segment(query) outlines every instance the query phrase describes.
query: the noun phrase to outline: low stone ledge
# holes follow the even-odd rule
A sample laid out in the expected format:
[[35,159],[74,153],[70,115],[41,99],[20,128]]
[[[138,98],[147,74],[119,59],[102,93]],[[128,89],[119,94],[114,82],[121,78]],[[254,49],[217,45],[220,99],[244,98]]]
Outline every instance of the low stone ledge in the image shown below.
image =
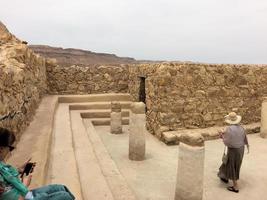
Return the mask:
[[162,138],[163,142],[169,145],[173,144],[177,144],[179,143],[179,139],[177,135],[176,135],[171,132],[163,132],[162,134]]
[[[203,137],[205,141],[210,140],[219,139],[219,136],[218,131],[224,129],[225,127],[226,126],[222,127],[213,127],[202,129],[183,129],[175,131],[168,131],[162,132],[161,137],[162,141],[168,145],[177,144],[181,141],[181,137],[191,137],[189,136],[184,136],[187,135],[199,135],[199,134]],[[252,134],[259,133],[260,131],[260,123],[251,123],[253,124],[243,125],[243,126],[245,129],[247,134]]]
[[7,161],[10,165],[18,166],[24,163],[28,158],[32,158],[32,161],[36,162],[37,164],[34,170],[33,177],[30,187],[33,188],[39,187],[45,184],[47,176],[47,173],[50,156],[50,151],[52,136],[53,125],[54,117],[54,113],[56,109],[58,104],[58,100],[57,96],[45,96],[42,100],[34,116],[34,120],[30,124],[22,135],[16,147],[16,148]]

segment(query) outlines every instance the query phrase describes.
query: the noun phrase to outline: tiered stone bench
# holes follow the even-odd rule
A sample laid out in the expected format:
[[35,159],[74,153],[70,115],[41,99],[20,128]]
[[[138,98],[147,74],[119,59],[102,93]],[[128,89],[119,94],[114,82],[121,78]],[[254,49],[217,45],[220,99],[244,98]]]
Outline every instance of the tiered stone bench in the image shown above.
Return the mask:
[[[129,110],[131,102],[131,98],[129,94],[101,94],[97,95],[77,95],[55,96],[48,96],[43,99],[37,111],[33,121],[24,133],[19,142],[16,149],[7,162],[16,165],[24,162],[27,158],[32,157],[32,161],[38,162],[33,175],[33,180],[31,187],[33,188],[52,183],[64,184],[68,186],[78,200],[96,199],[101,200],[132,200],[136,199],[134,194],[121,174],[116,165],[110,156],[101,140],[94,129],[94,125],[110,125],[110,105],[111,101],[119,101],[123,109],[123,124],[129,124]],[[83,122],[84,117],[85,123]]]
[[15,149],[12,153],[7,162],[13,165],[18,166],[25,162],[28,158],[32,157],[32,161],[37,162],[33,175],[31,186],[32,188],[41,186],[45,184],[47,178],[47,174],[50,156],[50,149],[52,137],[54,118],[55,111],[58,105],[58,100],[57,96],[47,96],[42,99],[39,107],[36,111],[34,119],[30,124],[22,135]]

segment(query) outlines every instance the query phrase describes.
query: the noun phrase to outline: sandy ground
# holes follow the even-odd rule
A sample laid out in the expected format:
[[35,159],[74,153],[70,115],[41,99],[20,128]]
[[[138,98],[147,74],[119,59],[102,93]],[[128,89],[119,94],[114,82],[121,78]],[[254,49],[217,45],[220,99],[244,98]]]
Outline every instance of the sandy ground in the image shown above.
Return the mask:
[[[163,143],[159,141],[150,134],[146,134],[147,143],[146,144],[146,160],[142,161],[130,161],[128,158],[128,126],[124,126],[124,134],[118,135],[113,135],[109,133],[110,126],[97,126],[95,127],[112,158],[113,158],[122,174],[126,179],[131,188],[140,200],[168,200],[174,199],[175,188],[178,159],[178,146],[167,146]],[[248,199],[259,200],[263,200],[267,198],[267,154],[267,140],[261,139],[258,134],[248,136],[251,148],[250,154],[245,154],[241,171],[241,177],[239,183],[240,187],[240,191],[238,194],[230,192],[226,190],[227,185],[219,181],[216,175],[220,164],[224,146],[220,140],[207,141],[205,144],[205,165],[204,190],[203,199],[206,200],[244,200]]]

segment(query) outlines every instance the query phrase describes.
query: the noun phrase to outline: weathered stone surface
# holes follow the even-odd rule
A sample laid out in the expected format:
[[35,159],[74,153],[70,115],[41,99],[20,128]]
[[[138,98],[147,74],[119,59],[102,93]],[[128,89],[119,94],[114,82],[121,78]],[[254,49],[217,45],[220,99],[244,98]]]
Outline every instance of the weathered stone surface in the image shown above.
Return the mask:
[[121,108],[121,104],[118,102],[115,101],[111,102],[111,125],[110,123],[111,133],[114,134],[121,134],[122,132],[122,119]]
[[267,138],[267,98],[264,98],[263,103],[262,101],[261,114],[261,123],[260,136],[263,138]]
[[157,129],[155,132],[156,136],[159,138],[163,137],[162,136],[162,133],[165,132],[169,131],[169,127],[167,126],[161,126],[158,128]]
[[19,40],[10,33],[4,24],[0,21],[0,45],[7,43],[15,42],[19,42]]
[[185,63],[155,63],[151,64],[129,65],[129,91],[136,101],[139,97],[140,76],[146,77],[147,126],[150,132],[159,133],[158,127],[165,126],[170,130],[177,130],[180,128],[203,128],[213,126],[220,126],[224,125],[224,116],[234,109],[238,109],[238,114],[243,115],[242,124],[256,123],[260,121],[261,106],[262,98],[267,95],[267,65],[239,65],[217,64]]
[[104,66],[100,65],[86,66],[79,66],[73,65],[68,67],[60,66],[56,63],[48,60],[46,63],[47,67],[47,77],[50,94],[80,94],[103,93],[108,93],[112,92],[125,93],[128,91],[128,78],[129,80],[128,65],[116,65]]
[[131,104],[131,109],[132,113],[139,114],[144,114],[145,112],[145,104],[142,102],[135,102]]
[[120,102],[113,101],[112,103],[111,101],[111,112],[121,112],[121,106]]
[[204,146],[204,136],[203,138],[202,134],[191,134],[185,133],[181,135],[180,140],[182,142],[191,146]]
[[146,89],[147,127],[149,131],[155,133],[160,139],[163,131],[161,127],[165,130],[177,130],[181,128],[202,128],[223,125],[224,121],[223,117],[234,109],[238,109],[238,114],[243,115],[242,123],[246,124],[260,121],[262,97],[267,96],[267,65],[224,65],[193,63],[154,63],[127,65],[112,65],[78,66],[74,65],[67,67],[60,66],[54,59],[45,59],[35,54],[27,47],[26,43],[21,41],[8,32],[5,26],[0,21],[0,125],[11,129],[15,131],[22,130],[27,126],[42,95],[46,93],[55,94],[86,94],[91,93],[128,92],[133,96],[135,101],[139,100],[140,77],[146,77]]
[[145,140],[146,126],[145,128],[146,118],[146,117],[144,113],[144,110],[142,114],[138,113],[144,109],[144,106],[142,102],[135,102],[137,103],[132,103],[132,104],[131,108],[135,110],[138,114],[132,111],[131,115],[130,116],[130,125],[129,144],[129,159],[131,160],[140,161],[145,159],[146,142]]
[[35,54],[28,48],[26,44],[22,42],[10,33],[8,31],[4,25],[0,21],[0,126],[10,129],[15,132],[18,139],[23,130],[24,130],[31,120],[42,96],[47,92],[46,77],[46,68],[44,58],[41,57]]
[[180,143],[179,148],[178,166],[177,171],[177,178],[175,196],[174,200],[202,200],[203,191],[204,173],[204,165],[205,151],[204,146],[200,147],[193,147],[186,144]]
[[176,143],[177,139],[177,136],[171,132],[163,132],[162,135],[163,141],[167,144],[169,144]]
[[121,134],[122,132],[122,117],[121,112],[111,112],[111,117],[110,130],[112,134]]

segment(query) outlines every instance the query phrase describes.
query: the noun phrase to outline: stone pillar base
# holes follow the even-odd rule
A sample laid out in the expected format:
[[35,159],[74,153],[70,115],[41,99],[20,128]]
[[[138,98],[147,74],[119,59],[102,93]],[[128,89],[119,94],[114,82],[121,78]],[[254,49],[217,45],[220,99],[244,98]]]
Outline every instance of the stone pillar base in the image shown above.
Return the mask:
[[111,133],[114,134],[121,134],[122,132],[122,119],[121,112],[111,112]]
[[176,185],[175,200],[202,200],[203,190],[204,165],[204,146],[191,146],[180,142],[179,149],[178,167],[177,172],[177,181]]
[[146,129],[145,125],[146,121],[145,111],[145,107],[144,103],[140,102],[138,103],[133,103],[132,106],[130,120],[130,125],[129,144],[129,159],[131,160],[140,161],[145,159],[145,135]]
[[111,117],[110,128],[110,132],[113,134],[121,134],[122,132],[122,120],[121,107],[120,103],[115,101],[116,102],[111,102]]

